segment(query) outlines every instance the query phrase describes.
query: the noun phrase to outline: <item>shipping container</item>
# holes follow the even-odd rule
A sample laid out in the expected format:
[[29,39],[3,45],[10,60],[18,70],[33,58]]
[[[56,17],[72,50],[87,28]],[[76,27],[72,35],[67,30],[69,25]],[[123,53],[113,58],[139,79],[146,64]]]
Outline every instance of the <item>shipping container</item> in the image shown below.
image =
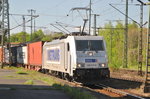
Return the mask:
[[17,47],[11,47],[12,59],[12,63],[15,67],[17,63]]
[[[15,66],[17,62],[17,47],[11,47],[11,56],[12,54],[11,64]],[[10,63],[9,50],[8,48],[4,47],[4,54],[3,52],[4,56],[4,60],[3,61],[7,64],[9,64]],[[1,55],[1,57],[2,57],[2,56]]]
[[43,42],[41,41],[38,42],[30,43],[27,45],[28,51],[28,65],[34,67],[35,69],[38,65],[39,68],[39,65],[41,69],[42,63],[42,56]]
[[4,62],[8,64],[10,63],[9,60],[9,52],[8,48],[4,47],[4,54],[3,52],[4,56]]
[[28,55],[27,46],[20,46],[18,47],[17,48],[17,63],[20,64],[24,64],[24,65],[28,64]]
[[0,49],[0,62],[2,62],[2,51],[3,51],[1,46]]

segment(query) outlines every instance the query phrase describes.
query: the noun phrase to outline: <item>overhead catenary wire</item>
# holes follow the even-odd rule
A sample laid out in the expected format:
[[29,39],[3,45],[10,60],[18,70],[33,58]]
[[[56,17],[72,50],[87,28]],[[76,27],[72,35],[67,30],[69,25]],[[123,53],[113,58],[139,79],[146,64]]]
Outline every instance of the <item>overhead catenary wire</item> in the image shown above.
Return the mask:
[[[110,11],[113,9],[109,8],[104,10],[101,12],[105,12],[104,13],[100,15],[104,17],[105,16],[108,16],[106,15],[114,12],[115,11]],[[136,12],[137,14],[133,16],[134,15],[130,16],[132,18],[139,15],[140,11],[139,13],[138,10]],[[124,7],[120,8],[116,8],[119,9],[121,11]],[[106,17],[105,18],[104,20],[102,19],[101,21],[105,21]],[[143,15],[146,15],[147,12],[143,12],[146,13]],[[131,21],[133,22],[133,20],[128,20]],[[112,3],[111,2],[111,4],[112,4]],[[116,7],[116,6],[115,5],[115,7]],[[111,17],[112,17],[112,16],[111,15]],[[136,20],[136,22],[137,22],[137,21]],[[139,25],[139,24],[138,23],[138,25]],[[144,25],[144,24],[143,23],[143,25]]]
[[[108,4],[112,7],[125,16],[127,15],[121,11],[111,4]],[[140,23],[139,23],[133,19],[131,17],[127,16],[128,18],[140,26]]]
[[[106,16],[107,13],[106,12],[109,11],[108,15],[109,14],[112,13],[112,11],[110,12],[111,8],[108,9],[106,9],[106,11],[104,11],[105,12],[105,14],[101,14],[101,16]],[[66,20],[67,18],[64,17],[64,19],[63,20],[57,20],[58,21],[64,22],[64,20]],[[73,19],[71,22],[68,23],[72,23],[75,22],[76,18]],[[71,16],[69,15],[68,17],[70,18],[69,16]],[[123,7],[122,7],[123,8]],[[120,9],[120,8],[119,8]],[[114,12],[114,11],[113,11]],[[65,22],[66,22],[66,21]]]
[[[10,29],[11,30],[15,29],[23,25],[23,23],[20,24]],[[25,22],[26,23],[27,23],[31,21],[31,19],[30,19]],[[34,17],[33,19],[37,18],[38,17]]]
[[[105,16],[109,14],[109,16],[111,12],[112,13],[117,12],[111,8],[106,8],[108,9],[103,10],[99,13],[101,13],[101,16]],[[119,8],[120,10],[125,8],[123,7]],[[112,10],[113,10],[113,11],[112,12]]]
[[66,32],[62,30],[53,24],[50,24],[50,25],[59,30],[63,33],[66,34]]
[[[43,16],[56,17],[56,19],[54,19],[54,22],[58,21],[61,22],[59,21],[73,24],[76,24],[76,19],[77,21],[76,16],[71,20],[68,19],[71,19],[71,16],[66,17],[66,16],[51,14],[53,15],[49,14],[42,14],[42,13],[39,15]],[[108,17],[109,20],[109,17],[105,15],[107,14],[114,13],[112,11],[111,9],[113,8],[111,8],[109,9],[106,11],[104,11],[104,15],[102,12],[102,14],[100,13],[102,18],[100,19],[103,21],[100,21],[101,23],[102,24],[104,20]],[[96,4],[97,6],[97,2],[102,3],[106,2],[104,1],[106,0],[92,0],[92,5]],[[61,2],[65,1],[64,0],[60,0],[57,5],[54,4],[54,6],[60,6],[61,7],[62,5],[66,5],[65,4],[61,4]],[[98,6],[103,8],[102,9],[102,10],[106,10],[107,9],[107,5],[105,9],[105,7],[102,7],[104,5],[100,6]],[[67,2],[71,2],[67,0],[66,0]],[[117,2],[113,2],[111,3],[115,3]],[[115,15],[113,14],[113,18]],[[78,3],[77,3],[78,5],[80,4]],[[106,12],[110,11],[109,12],[109,13]],[[54,23],[52,22],[51,22],[49,23]],[[99,12],[101,11],[100,9]],[[120,10],[120,7],[119,8]],[[98,23],[99,25],[99,22]]]
[[[72,19],[73,19],[71,23],[75,21],[72,17]],[[82,16],[81,14],[80,12],[80,16]],[[84,17],[81,18],[83,19]],[[61,20],[56,20],[59,21]],[[69,14],[68,16],[70,16]]]
[[[109,15],[107,14],[113,13],[113,17],[111,15],[111,19],[112,18],[117,16],[115,15],[114,15],[114,11],[115,11],[115,13],[118,12],[114,10],[113,12],[112,9],[113,8],[108,7],[105,5],[99,7],[103,8],[102,9],[102,11],[98,13],[100,13],[102,18],[101,17],[101,22],[102,22],[107,18],[105,17],[104,19],[104,16],[110,17],[106,15]],[[125,5],[126,4],[121,4],[120,2],[120,4],[116,2],[112,3],[111,4]],[[134,3],[130,3],[129,6],[131,6],[135,4],[137,4],[137,2],[132,2]],[[120,8],[119,6],[119,10],[122,11],[120,9],[124,8],[125,7]],[[136,14],[138,11],[137,9]],[[124,3],[124,2],[123,1],[123,3]],[[115,5],[115,7],[116,7],[116,6]],[[132,15],[133,15],[133,14],[132,13]],[[131,18],[132,18],[132,17],[131,16]],[[120,18],[119,17],[119,19],[120,19]],[[98,24],[99,24],[99,23],[98,22]]]
[[[66,18],[66,16],[61,16],[61,15],[59,16],[58,15],[50,15],[50,14],[40,14],[41,16],[49,16],[49,17],[63,17],[61,19],[57,19],[56,21],[59,21]],[[66,3],[67,0],[62,0],[52,7],[52,8],[54,8],[59,6],[62,6],[63,3]],[[22,25],[17,24],[18,26],[16,26],[16,28]],[[15,14],[15,15],[18,15],[18,16],[23,14]],[[11,30],[15,29],[15,27],[14,27]],[[29,15],[29,16],[31,16]],[[11,15],[12,15],[12,14]],[[14,14],[13,14],[14,15]]]
[[[12,15],[19,16],[32,16],[28,14],[8,14],[10,15],[14,16]],[[31,15],[34,17],[38,17],[40,15]]]
[[68,24],[60,22],[58,22],[64,25],[66,27],[79,27],[71,24]]
[[[105,19],[107,16],[108,14],[113,13],[112,15],[110,16],[112,17],[113,14],[114,15],[116,16],[114,13],[115,11],[110,11],[113,9],[108,9],[101,12],[105,12],[100,15],[102,16],[106,16]],[[119,9],[121,9],[125,8],[123,7],[121,8]],[[109,15],[108,17],[110,17]],[[114,17],[115,16],[113,16],[113,17]]]
[[[126,5],[126,4],[114,3],[110,3],[113,5]],[[127,4],[131,6],[140,5],[136,3],[132,4],[134,3],[131,4]]]
[[70,34],[71,32],[65,28],[58,22],[56,22],[58,25]]
[[77,10],[79,14],[82,18],[84,21],[84,18],[80,12],[81,11]]
[[[17,21],[13,16],[12,14],[11,16],[17,25],[19,25],[19,23]],[[10,15],[10,14],[9,13],[9,15]]]

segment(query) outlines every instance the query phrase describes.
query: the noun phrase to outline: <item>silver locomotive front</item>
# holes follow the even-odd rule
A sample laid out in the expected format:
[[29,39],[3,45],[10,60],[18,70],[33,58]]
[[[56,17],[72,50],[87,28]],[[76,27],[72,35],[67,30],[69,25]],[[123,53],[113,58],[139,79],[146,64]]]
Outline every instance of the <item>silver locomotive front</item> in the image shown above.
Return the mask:
[[104,40],[103,37],[99,36],[85,36],[81,37],[77,37],[75,38],[76,54],[77,59],[76,62],[76,70],[74,71],[74,75],[76,78],[76,80],[85,81],[86,83],[89,79],[89,81],[100,80],[103,78],[108,78],[110,74],[108,66],[108,60],[106,50],[106,45]]

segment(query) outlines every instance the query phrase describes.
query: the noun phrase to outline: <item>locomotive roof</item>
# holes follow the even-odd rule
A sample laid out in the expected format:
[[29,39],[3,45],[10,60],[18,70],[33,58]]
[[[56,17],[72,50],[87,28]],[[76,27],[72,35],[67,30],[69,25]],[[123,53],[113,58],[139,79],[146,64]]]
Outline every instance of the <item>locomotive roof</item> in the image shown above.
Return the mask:
[[64,39],[61,40],[57,39],[58,40],[54,40],[50,42],[46,42],[44,43],[49,45],[50,44],[56,44],[64,41]]
[[74,36],[75,40],[103,40],[103,37],[101,36],[75,36],[75,38]]
[[51,44],[55,44],[63,42],[67,39],[69,38],[77,40],[103,40],[103,37],[101,36],[68,36],[68,37],[64,39],[60,39],[54,40],[50,42],[46,42],[46,44],[49,44],[47,45]]

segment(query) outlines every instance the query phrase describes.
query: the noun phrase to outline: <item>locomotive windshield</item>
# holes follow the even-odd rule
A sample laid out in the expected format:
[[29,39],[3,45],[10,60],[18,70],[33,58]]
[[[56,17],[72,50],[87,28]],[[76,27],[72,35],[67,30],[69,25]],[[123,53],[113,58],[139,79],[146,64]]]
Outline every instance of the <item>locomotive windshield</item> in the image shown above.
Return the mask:
[[76,47],[77,51],[104,51],[104,47],[103,40],[76,40]]

